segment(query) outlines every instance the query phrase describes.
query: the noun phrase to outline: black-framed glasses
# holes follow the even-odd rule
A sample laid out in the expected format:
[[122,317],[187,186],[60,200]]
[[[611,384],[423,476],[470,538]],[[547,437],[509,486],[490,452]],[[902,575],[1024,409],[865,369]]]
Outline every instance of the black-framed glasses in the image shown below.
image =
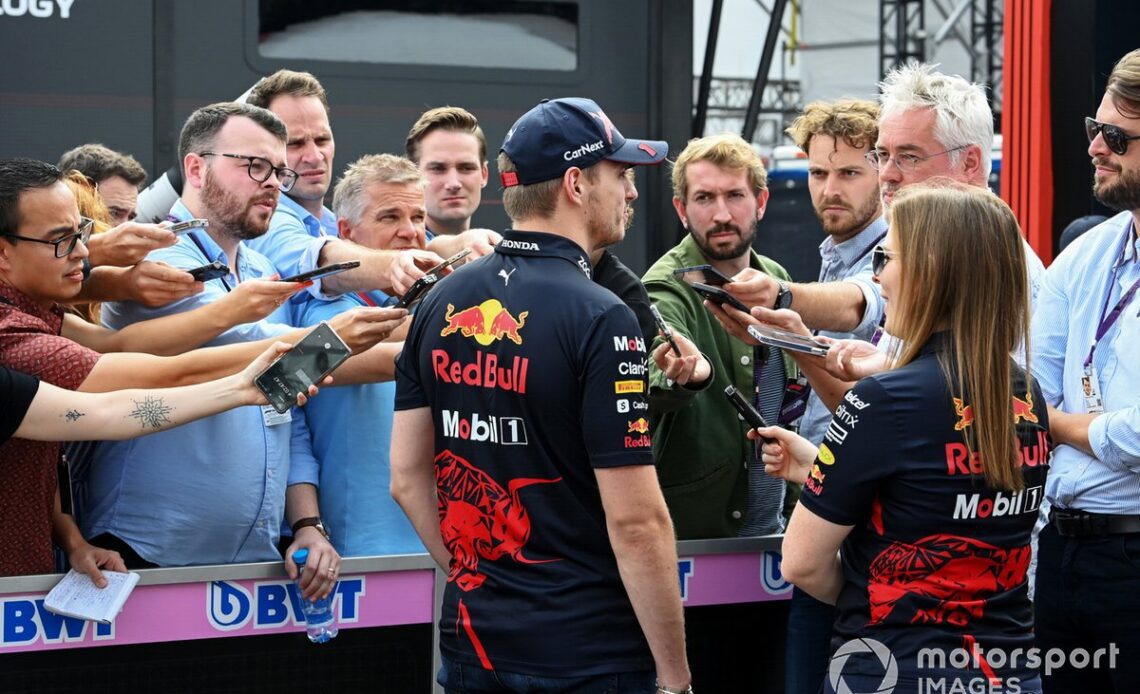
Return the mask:
[[1118,126],[1099,122],[1090,117],[1085,117],[1084,121],[1086,134],[1091,144],[1098,134],[1102,135],[1105,143],[1111,151],[1118,155],[1124,155],[1127,151],[1129,141],[1139,139],[1140,135],[1129,136]]
[[912,153],[900,153],[892,157],[887,151],[879,149],[874,149],[865,153],[864,157],[875,170],[883,170],[892,160],[900,170],[906,173],[913,173],[921,163],[930,159],[964,149],[971,145],[963,145],[925,156],[919,156]]
[[245,160],[248,174],[251,179],[259,183],[264,183],[269,179],[270,175],[275,174],[282,192],[289,192],[298,178],[298,173],[294,170],[287,167],[277,167],[269,160],[262,157],[227,153],[201,152],[198,156],[219,156],[236,159]]
[[52,245],[54,249],[55,258],[66,258],[72,253],[78,242],[82,242],[86,245],[93,231],[95,222],[91,219],[86,217],[80,217],[80,224],[77,232],[52,240],[39,239],[8,233],[0,234],[5,237],[31,242]]
[[889,261],[895,257],[895,253],[887,250],[881,245],[877,245],[872,249],[871,260],[871,266],[873,274],[877,276],[881,274]]

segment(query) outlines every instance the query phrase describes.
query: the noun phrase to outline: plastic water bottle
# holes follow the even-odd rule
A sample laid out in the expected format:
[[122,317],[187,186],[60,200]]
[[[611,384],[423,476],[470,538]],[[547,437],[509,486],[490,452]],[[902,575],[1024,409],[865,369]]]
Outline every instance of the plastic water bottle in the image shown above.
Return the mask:
[[301,581],[309,553],[308,549],[301,549],[294,552],[293,559],[298,568],[298,576],[296,580],[296,584],[298,595],[306,625],[306,630],[309,640],[314,643],[325,643],[336,637],[339,631],[332,608],[333,599],[335,591],[325,598],[312,602],[301,596]]

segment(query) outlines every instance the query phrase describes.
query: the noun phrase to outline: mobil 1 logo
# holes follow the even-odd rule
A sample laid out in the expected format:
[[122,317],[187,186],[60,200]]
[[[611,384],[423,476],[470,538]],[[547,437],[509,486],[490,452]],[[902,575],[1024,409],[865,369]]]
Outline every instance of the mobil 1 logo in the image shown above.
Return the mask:
[[525,421],[520,417],[505,417],[472,413],[464,415],[457,411],[445,409],[442,412],[442,427],[444,437],[468,441],[506,445],[528,445]]

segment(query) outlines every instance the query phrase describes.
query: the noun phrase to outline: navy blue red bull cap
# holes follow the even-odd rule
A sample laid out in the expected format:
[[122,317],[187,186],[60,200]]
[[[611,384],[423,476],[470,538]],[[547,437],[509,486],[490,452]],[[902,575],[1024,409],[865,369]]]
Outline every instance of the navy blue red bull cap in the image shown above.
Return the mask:
[[509,156],[517,170],[500,174],[502,186],[529,185],[558,178],[571,167],[587,168],[604,159],[634,165],[659,164],[668,154],[667,142],[624,138],[594,100],[582,98],[560,98],[552,100],[544,100],[521,117],[508,132],[500,150]]

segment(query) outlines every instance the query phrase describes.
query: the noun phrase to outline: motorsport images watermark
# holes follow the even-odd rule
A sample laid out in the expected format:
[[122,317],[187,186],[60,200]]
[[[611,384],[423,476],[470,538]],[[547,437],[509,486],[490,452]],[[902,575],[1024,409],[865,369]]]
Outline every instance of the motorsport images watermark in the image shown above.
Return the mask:
[[[1058,648],[1043,650],[1037,647],[1012,649],[985,648],[974,642],[971,648],[925,648],[918,651],[914,677],[917,681],[916,694],[1023,694],[1022,680],[1016,677],[998,678],[994,673],[998,670],[1029,670],[1047,675],[1062,667],[1070,667],[1077,670],[1092,669],[1115,669],[1119,649],[1115,642],[1094,651],[1078,648],[1068,651]],[[874,639],[861,638],[845,642],[833,655],[828,668],[828,680],[831,690],[839,694],[892,694],[899,684],[899,663],[886,645]],[[861,677],[861,689],[854,689],[843,679],[844,670],[851,658],[855,658],[865,665],[859,669],[866,673],[867,666],[876,661],[883,674],[877,684],[869,684]],[[947,671],[960,671],[962,676],[946,676]],[[910,694],[900,689],[898,694]]]

